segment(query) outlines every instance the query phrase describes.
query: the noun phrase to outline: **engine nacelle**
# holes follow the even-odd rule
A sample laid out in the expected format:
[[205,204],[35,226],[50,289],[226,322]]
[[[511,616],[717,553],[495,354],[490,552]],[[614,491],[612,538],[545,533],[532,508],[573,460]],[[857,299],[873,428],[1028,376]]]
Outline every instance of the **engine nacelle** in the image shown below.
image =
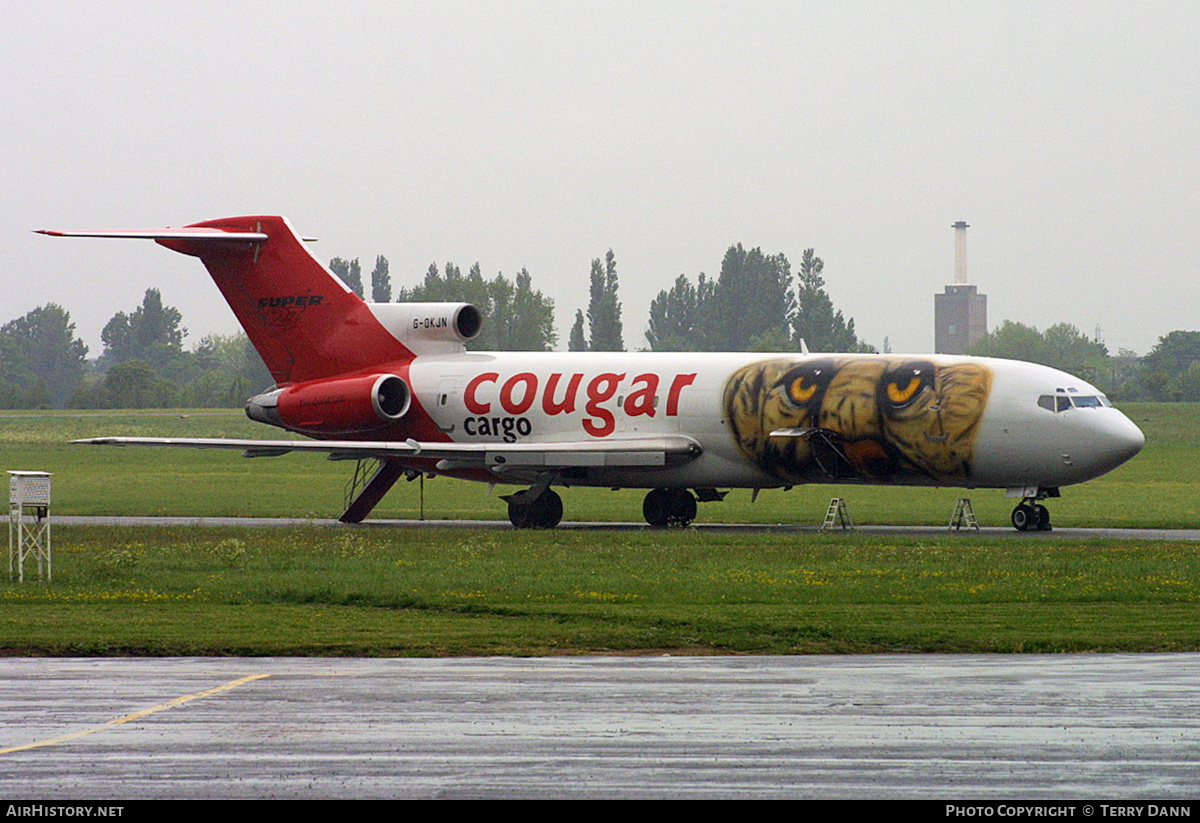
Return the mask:
[[369,308],[378,321],[410,350],[418,354],[447,353],[462,351],[465,343],[478,335],[482,327],[482,313],[475,305],[467,303],[368,303]]
[[363,376],[314,381],[290,386],[253,397],[246,404],[246,415],[254,420],[294,431],[311,434],[352,434],[377,430],[403,418],[412,403],[411,387],[400,377],[393,374],[376,374]]

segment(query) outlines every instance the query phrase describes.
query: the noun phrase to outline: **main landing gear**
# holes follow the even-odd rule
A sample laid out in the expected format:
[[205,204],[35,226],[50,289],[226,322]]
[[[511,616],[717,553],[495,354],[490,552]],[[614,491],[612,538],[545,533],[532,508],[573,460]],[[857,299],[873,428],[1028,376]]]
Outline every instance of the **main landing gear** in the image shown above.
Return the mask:
[[676,526],[687,526],[695,519],[697,512],[697,500],[688,489],[654,489],[646,495],[643,505],[644,518],[649,525],[657,527]]
[[1036,498],[1027,497],[1023,499],[1021,503],[1014,508],[1011,517],[1012,524],[1017,530],[1026,531],[1051,531],[1050,513],[1046,506],[1036,502]]
[[[694,493],[686,488],[667,489],[659,488],[650,491],[644,499],[643,512],[646,522],[653,527],[686,526],[693,522],[697,514],[698,502],[720,501],[727,493],[708,488],[697,488]],[[562,499],[549,485],[554,476],[548,475],[541,478],[528,489],[501,498],[508,503],[508,517],[514,527],[522,529],[553,529],[560,523],[563,513]]]
[[535,497],[531,497],[530,491],[522,491],[506,497],[508,504],[508,516],[513,526],[520,529],[553,529],[560,523],[563,513],[563,506],[561,497],[549,487]]

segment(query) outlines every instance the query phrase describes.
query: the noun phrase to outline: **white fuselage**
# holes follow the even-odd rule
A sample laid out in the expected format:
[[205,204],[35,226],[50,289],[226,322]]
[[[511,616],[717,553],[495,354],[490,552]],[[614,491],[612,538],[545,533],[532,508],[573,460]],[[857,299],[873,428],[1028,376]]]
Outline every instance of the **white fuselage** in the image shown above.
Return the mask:
[[[683,434],[700,442],[704,455],[684,465],[660,470],[581,472],[569,480],[576,485],[726,487],[770,487],[802,482],[867,482],[997,488],[1054,487],[1082,482],[1105,473],[1137,453],[1144,441],[1141,431],[1091,385],[1056,369],[1016,361],[927,355],[823,355],[728,353],[464,353],[417,356],[408,369],[415,399],[448,438],[460,443],[576,442]],[[837,431],[834,448],[855,458],[855,443],[880,440],[881,461],[892,469],[881,472],[865,461],[850,477],[808,466],[806,452],[782,469],[754,450],[764,437],[776,444],[788,437],[770,436],[775,423],[765,422],[757,440],[743,430],[762,421],[731,421],[731,381],[760,364],[772,374],[821,361],[842,369],[848,364],[870,373],[853,385],[826,384],[824,406],[793,426],[811,438],[812,430]],[[963,469],[922,469],[922,459],[905,457],[904,448],[944,448],[948,437],[937,418],[949,415],[955,401],[930,380],[925,408],[907,412],[908,435],[893,437],[889,426],[860,418],[888,416],[888,396],[878,375],[908,363],[931,364],[940,376],[965,368],[986,371],[990,381],[981,402],[963,414],[974,415]],[[785,391],[759,376],[759,395]],[[1088,405],[1075,405],[1070,398],[1094,398]]]
[[434,472],[488,482],[530,483],[530,489],[507,498],[513,525],[553,527],[562,516],[561,501],[550,485],[626,486],[649,488],[642,511],[651,525],[686,524],[694,519],[696,499],[718,499],[718,488],[759,488],[826,482],[1005,488],[1024,499],[1013,514],[1014,527],[1049,528],[1048,512],[1036,501],[1061,487],[1095,478],[1134,456],[1145,442],[1141,431],[1093,386],[1061,371],[1021,362],[940,355],[466,352],[463,347],[480,333],[481,312],[469,303],[366,304],[312,255],[284,217],[249,214],[159,230],[45,231],[56,236],[145,238],[202,260],[277,382],[274,388],[246,402],[251,418],[319,439],[315,442],[100,437],[89,442],[241,449],[253,457],[314,450],[338,459],[377,459],[380,467],[342,514],[345,521],[359,522],[403,474]]

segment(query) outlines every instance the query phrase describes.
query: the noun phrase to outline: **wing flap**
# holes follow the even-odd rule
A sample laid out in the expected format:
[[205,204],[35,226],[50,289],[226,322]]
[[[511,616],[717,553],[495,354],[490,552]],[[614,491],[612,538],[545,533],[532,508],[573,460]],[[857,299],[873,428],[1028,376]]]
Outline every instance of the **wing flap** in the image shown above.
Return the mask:
[[621,450],[580,451],[576,449],[566,450],[542,447],[541,450],[514,453],[506,451],[487,451],[485,461],[489,467],[506,468],[527,467],[531,466],[555,468],[596,467],[665,466],[671,449],[658,447],[640,450],[629,450],[627,446]]

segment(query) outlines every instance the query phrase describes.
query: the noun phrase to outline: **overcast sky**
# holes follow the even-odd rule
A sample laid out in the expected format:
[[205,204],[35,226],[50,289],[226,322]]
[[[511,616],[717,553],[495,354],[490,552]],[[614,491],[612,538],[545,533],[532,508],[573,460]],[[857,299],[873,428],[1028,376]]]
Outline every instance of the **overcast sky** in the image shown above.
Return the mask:
[[933,295],[953,278],[953,221],[968,221],[969,279],[988,295],[990,327],[1007,318],[1043,328],[1065,320],[1110,346],[1145,353],[1170,329],[1200,329],[1200,4],[1193,2],[529,2],[105,2],[7,3],[0,33],[0,181],[0,323],[53,300],[68,309],[95,357],[104,323],[118,310],[133,311],[150,285],[182,311],[192,345],[205,333],[234,331],[234,319],[198,262],[143,241],[53,239],[30,233],[37,228],[145,228],[245,213],[284,213],[304,235],[319,237],[317,257],[360,257],[366,273],[379,253],[389,257],[394,286],[416,284],[432,261],[514,276],[524,266],[554,302],[563,346],[576,308],[586,308],[589,262],[613,248],[620,276],[627,348],[643,347],[649,301],[680,274],[716,273],[730,243],[786,254],[795,267],[808,246],[824,259],[827,290],[867,343],[915,353],[933,348]]

